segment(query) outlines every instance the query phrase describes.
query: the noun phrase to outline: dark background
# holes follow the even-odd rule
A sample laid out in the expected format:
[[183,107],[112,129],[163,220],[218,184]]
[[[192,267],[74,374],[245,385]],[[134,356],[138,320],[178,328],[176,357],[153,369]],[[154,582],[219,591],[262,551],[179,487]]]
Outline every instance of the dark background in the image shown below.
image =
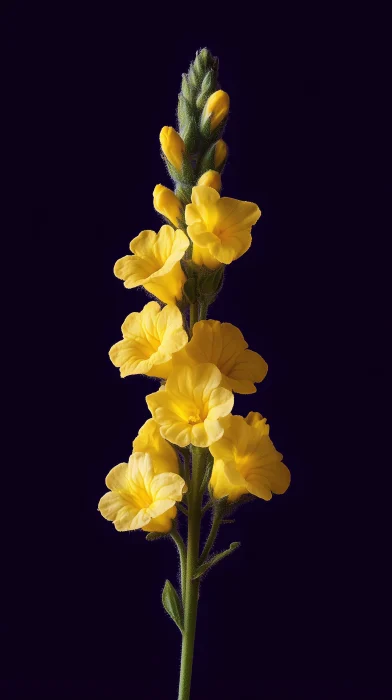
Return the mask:
[[4,253],[4,315],[10,324],[6,337],[3,383],[11,388],[5,399],[9,448],[3,471],[11,484],[5,488],[4,563],[2,689],[6,698],[176,698],[181,636],[161,608],[160,597],[165,578],[176,579],[176,552],[170,541],[147,543],[142,533],[120,534],[96,512],[108,470],[129,456],[133,439],[148,415],[144,397],[156,384],[143,376],[122,380],[108,358],[109,347],[120,338],[120,325],[129,312],[141,309],[146,300],[142,290],[125,290],[112,273],[113,263],[127,252],[129,241],[144,228],[159,228],[161,221],[152,208],[152,191],[157,182],[171,186],[159,153],[158,135],[162,125],[174,125],[180,79],[198,49],[205,45],[220,58],[220,86],[230,93],[232,109],[225,137],[231,153],[223,179],[225,195],[256,202],[263,211],[249,253],[229,267],[223,292],[210,311],[210,317],[238,324],[250,345],[269,362],[269,374],[254,396],[235,398],[235,412],[262,411],[271,425],[271,436],[293,474],[288,494],[248,505],[238,512],[236,524],[221,532],[221,547],[240,539],[243,547],[207,577],[201,592],[192,698],[373,698],[385,698],[387,607],[387,506],[381,500],[386,488],[389,452],[382,445],[387,426],[383,407],[386,365],[383,355],[387,333],[386,271],[389,261],[381,249],[388,230],[386,201],[391,188],[387,133],[386,45],[381,37],[382,16],[373,28],[365,16],[283,10],[273,17],[268,6],[219,7],[198,3],[178,7],[114,3],[13,3],[2,10],[4,144],[6,153],[5,204],[10,214],[3,241],[13,249]]

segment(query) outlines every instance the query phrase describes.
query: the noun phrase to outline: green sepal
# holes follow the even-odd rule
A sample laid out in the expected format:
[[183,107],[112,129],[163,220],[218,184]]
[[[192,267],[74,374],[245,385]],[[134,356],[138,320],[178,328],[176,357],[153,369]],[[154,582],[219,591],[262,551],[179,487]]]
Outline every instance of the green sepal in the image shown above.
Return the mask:
[[223,282],[223,278],[225,269],[225,265],[221,265],[221,266],[202,278],[200,282],[200,292],[204,295],[211,295],[215,296],[220,290],[222,286]]
[[211,126],[212,114],[210,114],[206,120],[203,119],[203,115],[201,116],[199,128],[200,128],[200,132],[206,141],[210,141],[211,135]]
[[146,540],[149,541],[153,541],[159,539],[160,539],[166,536],[166,533],[154,532],[149,532],[146,537]]
[[200,566],[196,570],[191,580],[196,580],[204,574],[210,569],[233,552],[240,546],[241,542],[233,542],[228,549],[216,555]]
[[192,186],[188,185],[177,185],[175,189],[175,193],[182,203],[185,206],[191,202]]
[[197,281],[195,277],[190,277],[192,278],[187,279],[185,283],[184,282],[183,292],[190,304],[194,304],[197,299]]
[[196,105],[199,110],[202,110],[211,94],[216,91],[216,85],[217,83],[215,71],[211,70],[204,76],[202,83],[201,88],[196,100]]
[[215,163],[215,148],[216,144],[215,143],[208,148],[201,159],[198,170],[198,179],[202,175],[209,170],[217,170]]
[[183,634],[184,628],[184,616],[182,604],[177,592],[169,580],[166,580],[162,595],[162,603],[164,608]]

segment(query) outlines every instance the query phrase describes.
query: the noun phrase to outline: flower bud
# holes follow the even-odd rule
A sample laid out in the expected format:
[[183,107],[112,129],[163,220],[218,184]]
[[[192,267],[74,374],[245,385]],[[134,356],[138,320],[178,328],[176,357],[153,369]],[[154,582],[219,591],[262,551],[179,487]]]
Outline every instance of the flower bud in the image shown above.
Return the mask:
[[207,186],[213,188],[217,191],[220,192],[222,186],[221,177],[218,172],[213,170],[209,170],[202,175],[199,179],[197,184]]
[[228,150],[227,146],[224,140],[221,139],[217,141],[215,146],[214,159],[215,167],[220,168],[227,158]]
[[160,184],[159,184],[154,188],[153,195],[153,205],[156,211],[172,222],[174,226],[178,227],[178,219],[182,219],[182,206],[180,201],[174,193],[169,189]]
[[173,127],[164,126],[161,130],[160,135],[160,142],[163,153],[169,162],[177,171],[181,171],[183,161],[183,157],[185,149],[185,145],[181,137]]
[[226,117],[229,111],[230,101],[229,95],[225,92],[221,90],[217,90],[208,99],[203,111],[201,122],[203,127],[211,115],[210,128],[212,133]]

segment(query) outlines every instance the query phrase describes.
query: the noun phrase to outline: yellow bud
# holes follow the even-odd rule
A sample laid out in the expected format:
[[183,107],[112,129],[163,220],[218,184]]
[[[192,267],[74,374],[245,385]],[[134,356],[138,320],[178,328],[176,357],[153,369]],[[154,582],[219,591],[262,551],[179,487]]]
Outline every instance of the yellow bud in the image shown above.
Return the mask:
[[185,150],[185,145],[181,137],[173,127],[164,126],[161,130],[160,135],[160,143],[163,152],[169,162],[177,171],[181,171],[183,159],[183,155]]
[[153,195],[153,205],[156,211],[162,215],[177,227],[178,225],[178,221],[182,216],[182,204],[175,194],[168,188],[160,184],[159,184],[154,188]]
[[230,101],[229,95],[225,92],[221,90],[217,90],[208,99],[203,112],[202,123],[205,123],[209,116],[212,115],[210,125],[212,131],[220,124],[227,115],[229,111]]
[[217,191],[220,192],[222,186],[221,177],[219,173],[213,170],[209,170],[202,175],[199,179],[197,184],[207,186],[213,188]]
[[221,139],[217,141],[215,146],[214,159],[215,167],[219,167],[223,164],[227,157],[228,149],[226,144],[224,140]]

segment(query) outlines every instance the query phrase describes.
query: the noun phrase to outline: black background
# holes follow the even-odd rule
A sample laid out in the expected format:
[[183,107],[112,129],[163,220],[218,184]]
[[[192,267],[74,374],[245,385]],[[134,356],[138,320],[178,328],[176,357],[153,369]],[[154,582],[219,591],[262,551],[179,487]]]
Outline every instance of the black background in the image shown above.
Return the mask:
[[148,416],[144,395],[154,390],[155,381],[142,377],[120,379],[107,354],[126,315],[147,302],[142,290],[125,290],[112,273],[113,263],[127,252],[129,241],[144,228],[159,228],[161,221],[152,208],[152,191],[157,182],[171,186],[159,154],[158,134],[163,125],[174,125],[180,79],[198,49],[205,45],[220,58],[220,86],[230,93],[232,109],[225,137],[231,153],[223,179],[225,195],[256,202],[263,211],[249,253],[229,267],[223,292],[210,311],[210,317],[238,324],[250,345],[267,360],[270,372],[254,396],[235,396],[235,413],[260,410],[269,420],[273,440],[293,474],[288,494],[241,508],[235,524],[221,533],[221,546],[240,539],[243,547],[207,577],[201,591],[192,698],[383,698],[386,694],[386,617],[387,511],[380,498],[386,489],[388,452],[382,448],[386,364],[382,358],[387,327],[386,286],[382,242],[387,234],[386,203],[392,180],[383,168],[388,152],[387,131],[386,46],[380,34],[383,17],[377,18],[375,34],[364,17],[283,10],[274,17],[266,5],[213,8],[204,3],[160,7],[122,3],[13,3],[2,12],[6,165],[6,198],[11,214],[3,238],[14,250],[5,254],[4,317],[9,318],[3,380],[11,385],[5,401],[10,447],[4,470],[11,482],[2,495],[9,514],[3,528],[6,562],[2,622],[5,651],[1,681],[6,698],[175,698],[181,637],[161,608],[160,595],[165,578],[176,579],[176,553],[170,541],[147,543],[142,533],[120,534],[96,512],[108,470],[130,456],[132,439]]

